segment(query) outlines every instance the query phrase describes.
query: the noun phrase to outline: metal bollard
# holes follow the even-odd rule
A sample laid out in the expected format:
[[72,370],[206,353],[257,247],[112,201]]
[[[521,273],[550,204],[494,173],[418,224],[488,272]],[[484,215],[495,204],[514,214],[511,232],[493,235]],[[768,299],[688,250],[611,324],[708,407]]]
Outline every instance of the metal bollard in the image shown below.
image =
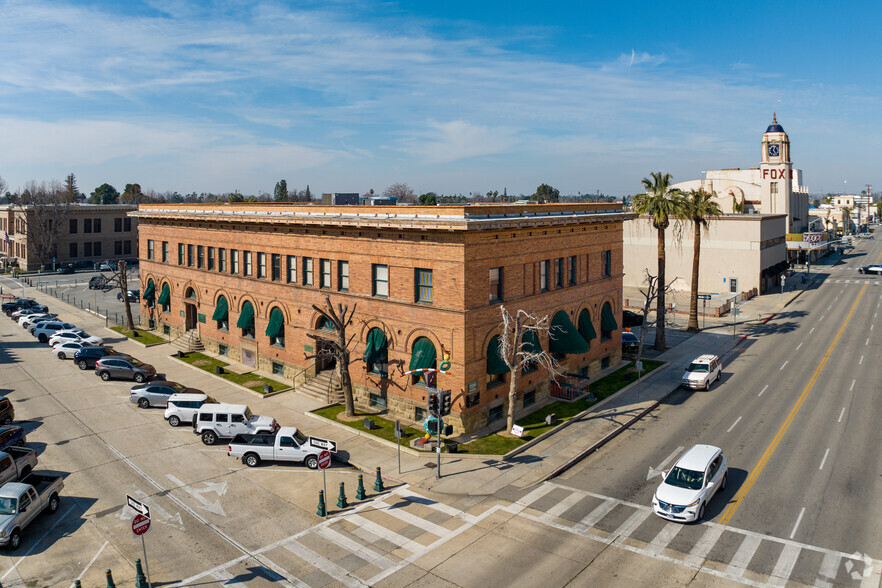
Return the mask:
[[135,588],[150,588],[146,577],[143,571],[140,558],[135,560],[136,568],[136,579]]
[[377,492],[384,492],[385,490],[383,482],[381,475],[381,468],[378,466],[376,469],[376,479],[374,489]]
[[324,497],[324,492],[321,490],[319,490],[319,496],[318,509],[316,515],[322,517],[327,517],[326,508]]
[[358,478],[358,482],[356,494],[356,500],[366,500],[366,494],[365,489],[363,483],[363,475],[359,473]]
[[348,503],[345,494],[344,487],[344,483],[340,481],[339,487],[340,485],[340,490],[337,505],[340,508],[348,508]]
[[106,588],[116,588],[115,584],[113,580],[111,570],[107,568],[106,572],[106,576],[107,582]]

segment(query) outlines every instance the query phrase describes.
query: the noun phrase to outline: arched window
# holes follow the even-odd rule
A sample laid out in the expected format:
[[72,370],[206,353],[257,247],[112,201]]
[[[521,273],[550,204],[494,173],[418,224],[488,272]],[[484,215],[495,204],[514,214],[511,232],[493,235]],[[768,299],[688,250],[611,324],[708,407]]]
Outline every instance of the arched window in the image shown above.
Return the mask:
[[618,329],[618,325],[613,314],[611,306],[609,302],[605,302],[602,307],[601,314],[601,341],[606,341],[612,339],[612,332]]
[[160,306],[163,313],[170,313],[170,288],[169,283],[165,282],[162,287],[159,298],[158,297],[157,302]]
[[385,377],[388,375],[388,341],[385,333],[382,328],[375,327],[370,330],[367,337],[365,345],[365,352],[363,358],[369,372],[377,373]]
[[190,299],[196,300],[196,294],[195,290],[191,287],[187,289],[185,294],[185,298]]
[[217,329],[227,331],[229,327],[229,312],[227,299],[224,295],[220,295],[218,298],[215,310],[211,319],[217,322]]
[[590,313],[587,309],[583,309],[579,315],[578,322],[578,330],[580,334],[589,344],[590,349],[590,340],[597,338],[596,332],[590,317]]
[[147,280],[147,284],[144,290],[143,298],[147,304],[148,308],[154,308],[156,303],[155,284],[152,278]]
[[318,320],[316,325],[316,329],[320,330],[335,331],[336,327],[333,322],[324,316],[320,316]]
[[562,355],[571,355],[584,353],[589,350],[589,345],[572,323],[565,311],[559,311],[554,315],[551,325],[549,345],[549,349],[553,354]]
[[266,336],[270,338],[271,345],[283,347],[285,346],[285,339],[284,316],[282,310],[276,306],[270,313],[269,319],[269,323],[265,332]]
[[[436,368],[436,351],[434,345],[430,339],[426,337],[419,337],[414,343],[412,351],[412,355],[408,370],[411,371],[419,369],[432,368]],[[412,382],[415,384],[423,380],[428,386],[435,382],[435,373],[420,372],[412,375]]]
[[501,355],[501,338],[497,335],[490,339],[487,348],[486,370],[488,387],[496,384],[503,383],[505,379],[505,374],[509,373],[509,369]]
[[252,304],[247,300],[242,306],[240,315],[236,326],[241,329],[241,333],[242,337],[250,338],[254,338],[255,331],[254,322],[254,309]]

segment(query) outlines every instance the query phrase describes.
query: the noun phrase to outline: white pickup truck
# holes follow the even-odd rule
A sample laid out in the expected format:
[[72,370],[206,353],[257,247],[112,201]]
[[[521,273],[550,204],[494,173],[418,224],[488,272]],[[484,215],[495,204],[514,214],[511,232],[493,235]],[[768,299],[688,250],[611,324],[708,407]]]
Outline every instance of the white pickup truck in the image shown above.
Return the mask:
[[250,467],[255,467],[263,461],[283,461],[304,462],[309,469],[316,469],[318,465],[318,457],[323,448],[311,445],[308,437],[304,436],[296,427],[280,427],[277,432],[251,435],[237,435],[228,446],[228,455],[237,458],[241,458],[243,463]]
[[0,488],[0,545],[15,550],[20,546],[22,531],[46,508],[51,513],[57,512],[60,500],[59,494],[63,487],[63,480],[61,476],[55,476],[36,473],[32,473],[18,482],[9,482]]
[[36,451],[28,448],[9,446],[4,451],[0,451],[0,487],[8,482],[15,482],[28,475],[36,466],[38,461]]

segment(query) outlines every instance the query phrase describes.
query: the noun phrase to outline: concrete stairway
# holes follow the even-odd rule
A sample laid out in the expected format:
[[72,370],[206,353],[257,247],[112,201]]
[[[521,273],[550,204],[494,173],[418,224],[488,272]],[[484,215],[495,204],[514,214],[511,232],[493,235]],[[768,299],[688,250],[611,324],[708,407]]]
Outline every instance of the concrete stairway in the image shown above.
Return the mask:
[[203,351],[204,347],[200,339],[196,330],[191,330],[185,332],[173,340],[171,344],[178,349],[185,352],[194,352]]
[[[315,377],[303,384],[297,386],[296,391],[324,403],[343,403],[345,399],[335,370],[326,370],[321,372]],[[330,389],[330,399],[329,396],[329,387]]]

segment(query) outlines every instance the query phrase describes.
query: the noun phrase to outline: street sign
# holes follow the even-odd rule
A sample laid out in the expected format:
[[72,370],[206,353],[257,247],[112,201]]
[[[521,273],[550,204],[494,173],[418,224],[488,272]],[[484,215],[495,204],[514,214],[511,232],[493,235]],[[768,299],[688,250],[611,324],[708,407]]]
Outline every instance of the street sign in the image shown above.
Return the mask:
[[697,297],[698,300],[711,300],[711,295],[707,294],[698,294]]
[[148,518],[150,517],[149,508],[147,505],[137,500],[133,497],[127,494],[127,503],[129,507],[130,507],[141,515]]
[[149,530],[151,521],[148,517],[138,514],[133,517],[132,522],[132,529],[133,533],[137,536],[141,536]]
[[330,465],[331,461],[331,454],[326,450],[322,450],[319,455],[318,460],[318,468],[322,470],[326,469]]
[[643,362],[639,360],[637,360],[635,366],[635,367],[638,371],[642,371],[643,367]]
[[337,453],[337,445],[335,441],[328,440],[320,438],[313,437],[309,437],[309,441],[312,446],[327,450],[331,453]]

